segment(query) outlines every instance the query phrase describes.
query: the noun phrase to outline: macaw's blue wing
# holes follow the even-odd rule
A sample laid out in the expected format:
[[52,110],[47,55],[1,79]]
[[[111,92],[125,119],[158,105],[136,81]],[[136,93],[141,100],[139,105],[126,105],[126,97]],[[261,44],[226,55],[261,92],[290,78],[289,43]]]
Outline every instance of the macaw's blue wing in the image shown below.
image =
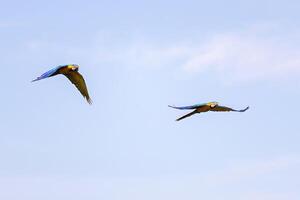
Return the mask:
[[196,105],[186,106],[181,107],[171,106],[169,104],[169,107],[176,109],[184,110],[191,109],[196,109],[202,106],[205,106],[207,104],[194,104]]
[[43,79],[48,78],[54,75],[56,75],[57,71],[61,68],[65,66],[59,66],[57,67],[56,67],[46,72],[40,76],[33,80],[31,81],[33,82],[38,81]]

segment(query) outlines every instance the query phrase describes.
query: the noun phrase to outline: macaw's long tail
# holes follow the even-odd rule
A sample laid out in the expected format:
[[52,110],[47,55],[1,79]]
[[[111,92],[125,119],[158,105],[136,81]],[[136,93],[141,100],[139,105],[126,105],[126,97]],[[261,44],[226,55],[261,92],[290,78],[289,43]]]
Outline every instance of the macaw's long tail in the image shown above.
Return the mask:
[[197,110],[194,110],[194,111],[187,114],[175,120],[178,121],[179,121],[183,119],[191,116],[197,113]]

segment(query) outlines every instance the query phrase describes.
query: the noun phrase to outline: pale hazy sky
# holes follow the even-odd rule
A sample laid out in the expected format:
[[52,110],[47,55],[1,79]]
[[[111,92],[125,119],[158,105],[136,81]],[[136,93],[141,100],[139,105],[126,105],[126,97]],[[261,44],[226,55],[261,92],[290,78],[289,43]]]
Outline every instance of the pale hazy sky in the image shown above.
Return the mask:
[[[78,200],[167,200],[197,200],[201,199],[216,200],[298,200],[300,196],[300,133],[299,129],[300,73],[300,1],[219,1],[179,1],[173,0],[157,1],[29,1],[1,1],[0,16],[1,55],[0,63],[2,76],[0,82],[2,86],[0,113],[0,199],[11,200],[63,200],[67,199]],[[56,65],[75,63],[80,65],[80,72],[85,76],[94,104],[90,107],[65,77],[60,76],[34,83],[30,81]],[[187,105],[215,100],[224,105],[239,109],[249,105],[250,109],[244,113],[210,113],[200,114],[180,122],[175,122],[176,118],[187,112],[170,109],[167,105]]]

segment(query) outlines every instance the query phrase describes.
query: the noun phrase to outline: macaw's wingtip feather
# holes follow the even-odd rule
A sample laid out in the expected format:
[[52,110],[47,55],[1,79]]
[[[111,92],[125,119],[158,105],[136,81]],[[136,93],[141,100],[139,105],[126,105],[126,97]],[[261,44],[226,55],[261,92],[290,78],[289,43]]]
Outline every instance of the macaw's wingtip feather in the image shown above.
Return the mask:
[[89,104],[90,105],[94,104],[93,103],[92,99],[88,98],[87,101]]
[[35,82],[41,79],[37,78],[33,80],[30,82]]
[[251,107],[247,106],[243,111],[245,111],[249,109]]
[[178,107],[170,105],[167,106],[174,109],[178,109]]
[[168,105],[168,107],[175,109],[181,109],[181,108],[176,106]]
[[174,121],[178,121],[177,122],[182,120],[184,118],[181,117],[177,119]]
[[246,107],[246,108],[239,111],[240,112],[244,112],[248,110],[249,108],[249,106]]
[[181,120],[183,120],[179,118],[175,120],[177,122]]

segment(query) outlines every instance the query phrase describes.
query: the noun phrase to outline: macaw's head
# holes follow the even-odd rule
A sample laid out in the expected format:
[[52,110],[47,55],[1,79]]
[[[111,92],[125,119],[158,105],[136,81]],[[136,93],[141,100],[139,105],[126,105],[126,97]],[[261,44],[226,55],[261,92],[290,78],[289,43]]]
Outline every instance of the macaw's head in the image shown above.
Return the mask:
[[68,68],[73,71],[78,71],[79,69],[79,65],[75,64],[72,64],[68,65]]
[[213,108],[217,106],[218,106],[218,102],[210,102],[206,104],[211,107],[212,108]]

